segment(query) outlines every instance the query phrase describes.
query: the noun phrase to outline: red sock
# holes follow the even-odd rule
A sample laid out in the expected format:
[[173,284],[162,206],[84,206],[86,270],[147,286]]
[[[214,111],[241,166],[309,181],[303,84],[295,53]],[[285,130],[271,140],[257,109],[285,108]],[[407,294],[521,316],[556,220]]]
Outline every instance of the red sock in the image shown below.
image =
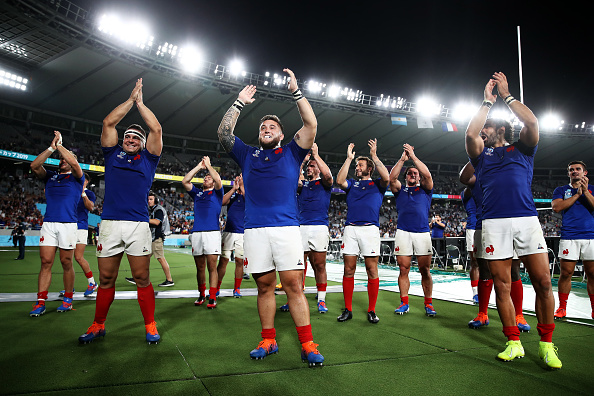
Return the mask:
[[521,279],[518,280],[511,283],[511,288],[510,293],[512,301],[514,305],[515,311],[516,316],[523,314],[522,310],[523,302],[523,287]]
[[479,284],[479,280],[471,280],[471,287],[478,287]]
[[48,291],[42,291],[37,293],[37,299],[38,303],[42,303],[45,304],[45,302],[48,298]]
[[73,292],[64,292],[64,298],[68,298],[72,299],[73,297]]
[[198,286],[198,290],[201,297],[204,297],[205,295],[206,285],[205,283],[203,284],[199,284]]
[[554,323],[548,324],[544,324],[538,323],[537,326],[537,331],[541,338],[540,341],[545,342],[552,342],[552,338],[553,332],[555,328],[555,324]]
[[424,304],[427,305],[432,305],[432,298],[430,297],[425,297],[424,300]]
[[352,301],[354,289],[354,277],[351,278],[343,277],[343,291],[345,306],[347,310],[352,311]]
[[517,326],[513,325],[515,326],[503,326],[503,332],[506,337],[507,337],[508,341],[519,341],[520,331]]
[[379,290],[379,278],[375,278],[377,279],[368,279],[368,297],[369,299],[368,312],[375,311],[376,304],[378,296]]
[[406,304],[408,305],[409,303],[409,296],[402,296],[400,297],[401,299],[401,303]]
[[234,281],[234,289],[240,289],[241,287],[241,285],[243,278],[235,278]]
[[[558,292],[559,302],[559,308],[561,308],[566,309],[569,293],[564,293]],[[591,300],[592,302],[592,298],[591,296]]]
[[305,284],[305,280],[307,269],[307,260],[305,260],[304,263],[303,280],[304,285]]
[[217,288],[210,287],[209,290],[209,295],[210,293],[209,299],[213,299],[216,300],[216,298]]
[[219,291],[222,283],[222,280],[219,280],[217,284],[217,291]]
[[318,291],[325,292],[327,289],[327,283],[316,283],[316,287]]
[[93,275],[92,271],[87,272],[89,273],[85,273],[85,275],[87,279],[93,277]]
[[493,279],[487,279],[485,280],[480,280],[478,286],[479,308],[479,312],[486,314],[488,314],[488,307],[489,301],[493,286]]
[[589,294],[589,296],[591,304],[592,311],[594,312],[594,294]]
[[155,305],[155,296],[153,287],[151,282],[147,287],[142,288],[137,286],[137,295],[138,301],[142,314],[144,318],[145,326],[155,321],[154,319]]
[[309,325],[303,326],[296,326],[296,328],[298,335],[299,342],[302,344],[311,341],[313,341],[313,337],[310,323]]
[[275,328],[271,328],[269,329],[262,329],[261,334],[262,338],[265,339],[274,339],[276,336],[276,332]]
[[110,306],[114,300],[115,292],[115,287],[109,288],[103,288],[99,287],[97,290],[96,301],[96,307],[94,321],[100,324],[104,323],[106,319]]

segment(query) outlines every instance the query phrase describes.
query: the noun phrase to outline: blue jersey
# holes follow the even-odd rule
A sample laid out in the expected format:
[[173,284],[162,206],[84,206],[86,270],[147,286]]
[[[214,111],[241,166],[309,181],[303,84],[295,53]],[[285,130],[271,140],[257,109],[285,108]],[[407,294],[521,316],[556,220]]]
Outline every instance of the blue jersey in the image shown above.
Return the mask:
[[194,223],[191,232],[214,231],[220,231],[219,218],[222,206],[222,201],[224,194],[222,186],[220,190],[214,189],[205,191],[194,186],[189,192],[189,194],[194,200]]
[[474,230],[476,228],[477,218],[476,213],[477,215],[477,207],[475,202],[472,188],[468,188],[471,192],[470,196],[466,198],[463,190],[461,194],[463,204],[467,215],[466,222],[466,229],[470,229]]
[[443,238],[444,236],[445,225],[443,227],[436,223],[434,223],[431,228],[432,232],[431,237],[434,238]]
[[79,180],[71,173],[61,174],[47,169],[45,179],[45,193],[47,205],[44,220],[46,222],[77,223],[78,219],[77,214],[77,206],[83,190],[84,180],[84,174]]
[[329,225],[329,220],[328,211],[330,203],[331,193],[331,186],[327,187],[323,184],[321,179],[315,179],[317,180],[304,181],[298,196],[299,214],[299,221],[300,225]]
[[[582,194],[575,203],[568,208],[562,211],[562,216],[561,239],[567,240],[580,239],[594,239],[594,210],[587,202],[586,198]],[[577,193],[577,189],[570,185],[566,185],[561,187],[557,187],[554,191],[552,199],[566,199],[570,198]],[[591,193],[594,189],[593,185],[588,185],[588,189]]]
[[373,180],[357,180],[351,179],[347,180],[346,199],[348,209],[345,225],[354,225],[358,226],[365,225],[375,225],[379,227],[379,212],[383,199],[387,187],[381,187],[381,178]]
[[475,169],[475,173],[483,193],[482,210],[482,219],[505,218],[533,216],[538,216],[531,191],[531,185],[533,174],[533,162],[537,147],[529,147],[519,140],[511,145],[493,148],[486,147],[478,157],[470,160]]
[[299,226],[298,216],[297,193],[300,166],[309,150],[299,147],[294,140],[284,146],[273,149],[259,149],[247,145],[236,136],[233,150],[228,154],[241,166],[246,193],[245,198],[245,229],[264,227]]
[[224,231],[232,233],[244,233],[245,209],[245,197],[237,191],[231,195],[228,205],[227,203],[227,218],[225,227]]
[[120,145],[110,147],[102,147],[105,160],[105,193],[103,206],[102,219],[107,220],[115,220],[149,222],[148,196],[160,157],[152,154],[145,149],[134,155],[127,154]]
[[397,228],[404,231],[418,233],[430,231],[428,223],[429,213],[432,197],[432,190],[427,190],[420,186],[404,186],[395,194],[396,200],[396,209],[398,214],[397,223]]
[[475,173],[476,180],[475,183],[471,188],[472,194],[472,200],[474,201],[476,209],[476,219],[475,230],[482,230],[482,208],[483,194],[481,186],[478,178]]
[[[89,210],[85,208],[84,202],[84,198],[81,196],[77,206],[78,229],[88,230],[88,216]],[[85,190],[87,197],[91,202],[96,203],[96,196],[93,192],[89,190]]]

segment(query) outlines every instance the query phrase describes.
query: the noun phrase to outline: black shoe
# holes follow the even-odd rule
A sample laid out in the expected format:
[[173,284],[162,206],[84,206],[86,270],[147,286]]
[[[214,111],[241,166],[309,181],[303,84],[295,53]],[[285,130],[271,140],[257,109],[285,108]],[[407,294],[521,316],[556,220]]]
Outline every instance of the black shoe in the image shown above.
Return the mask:
[[130,283],[136,285],[136,283],[134,279],[135,278],[129,277],[125,277],[125,280]]
[[368,315],[368,321],[371,323],[375,324],[379,322],[379,318],[377,316],[374,311],[369,311],[367,317]]
[[167,287],[174,286],[174,282],[172,281],[167,280],[159,284],[158,285],[158,286],[163,287]]
[[246,274],[243,275],[243,279],[245,280],[249,280],[250,279],[250,275],[246,273]]
[[348,320],[352,319],[352,311],[349,310],[345,308],[341,315],[337,318],[338,322],[344,322]]

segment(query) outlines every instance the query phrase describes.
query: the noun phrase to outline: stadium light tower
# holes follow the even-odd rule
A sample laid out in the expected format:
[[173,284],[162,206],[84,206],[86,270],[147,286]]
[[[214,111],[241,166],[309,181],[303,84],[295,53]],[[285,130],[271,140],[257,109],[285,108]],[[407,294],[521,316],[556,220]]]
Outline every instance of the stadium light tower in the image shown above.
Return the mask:
[[0,68],[0,86],[14,89],[23,91],[27,90],[28,79]]
[[243,63],[239,60],[235,60],[231,61],[229,67],[229,71],[231,75],[236,76],[240,74],[244,69]]
[[540,122],[540,126],[542,130],[549,131],[560,129],[564,121],[560,119],[560,117],[555,114],[547,114],[539,120]]
[[182,67],[186,72],[193,73],[199,70],[202,65],[204,58],[202,52],[195,47],[191,45],[180,48],[179,54],[179,60]]
[[440,115],[441,109],[441,105],[434,100],[429,98],[424,97],[419,99],[417,102],[416,112],[424,116],[430,117],[431,116]]
[[475,114],[477,110],[476,106],[465,103],[460,103],[455,106],[452,112],[452,119],[459,121],[466,121],[470,119]]

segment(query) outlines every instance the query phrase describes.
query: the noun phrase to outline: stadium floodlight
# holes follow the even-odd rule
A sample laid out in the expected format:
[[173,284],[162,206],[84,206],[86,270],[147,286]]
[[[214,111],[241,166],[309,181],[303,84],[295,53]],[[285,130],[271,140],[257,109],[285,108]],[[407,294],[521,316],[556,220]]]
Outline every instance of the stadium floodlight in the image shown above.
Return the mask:
[[[202,52],[192,45],[187,46],[183,47],[179,50],[179,59],[180,63],[185,71],[191,73],[195,72],[200,69],[201,66],[204,59]],[[217,70],[215,70],[216,75]]]
[[550,131],[560,129],[561,126],[563,122],[556,114],[547,114],[539,120],[540,127],[541,127],[543,131],[550,130]]
[[236,59],[236,60],[231,61],[229,67],[229,71],[231,75],[236,76],[241,73],[242,69],[243,71],[244,69],[243,63],[239,60]]
[[26,91],[27,87],[28,79],[14,73],[12,73],[3,69],[0,69],[0,86],[12,88],[17,90]]
[[314,93],[320,93],[322,90],[322,84],[316,81],[312,80],[309,81],[305,83],[309,92]]
[[513,114],[509,111],[499,109],[495,109],[490,112],[489,117],[490,118],[497,119],[506,120],[511,122],[514,118]]
[[435,100],[428,98],[424,97],[417,100],[416,110],[418,114],[429,117],[431,116],[440,115],[442,105],[438,104]]
[[111,15],[103,14],[99,21],[98,30],[117,39],[136,46],[142,49],[152,45],[154,38],[150,33],[149,28],[145,23],[138,21],[127,21],[121,20],[117,15],[109,14]]
[[341,87],[337,85],[331,85],[329,89],[328,90],[328,97],[333,98],[335,98],[339,96],[341,91]]
[[455,120],[462,121],[466,121],[472,118],[477,111],[477,107],[473,105],[466,103],[459,103],[453,108],[451,116]]

